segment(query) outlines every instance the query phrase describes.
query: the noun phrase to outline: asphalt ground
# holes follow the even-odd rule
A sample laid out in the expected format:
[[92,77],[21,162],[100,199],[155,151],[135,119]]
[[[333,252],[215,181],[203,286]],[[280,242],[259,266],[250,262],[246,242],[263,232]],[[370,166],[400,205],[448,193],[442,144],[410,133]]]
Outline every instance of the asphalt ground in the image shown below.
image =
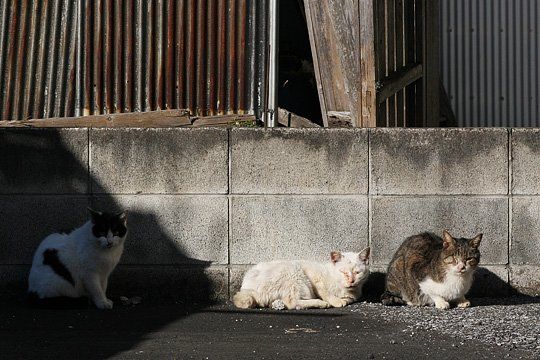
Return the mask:
[[20,303],[2,303],[0,314],[0,359],[259,359],[524,359],[540,359],[540,300],[536,298],[513,299],[473,299],[473,308],[442,311],[431,308],[386,307],[376,303],[357,303],[341,309],[292,311],[258,310],[237,310],[231,304],[206,306],[200,305],[171,304],[163,305],[142,303],[136,306],[116,305],[112,311],[102,311],[94,309],[62,310],[31,309]]

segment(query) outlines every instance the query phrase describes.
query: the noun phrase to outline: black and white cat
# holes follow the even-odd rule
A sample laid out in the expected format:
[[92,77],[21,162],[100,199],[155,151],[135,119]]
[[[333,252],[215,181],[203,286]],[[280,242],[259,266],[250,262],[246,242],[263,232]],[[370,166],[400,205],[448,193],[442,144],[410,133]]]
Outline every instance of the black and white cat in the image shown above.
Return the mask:
[[67,234],[54,233],[48,236],[42,241],[35,253],[29,276],[29,284],[28,291],[31,299],[38,303],[63,298],[74,298],[89,297],[98,309],[109,309],[113,308],[113,302],[106,297],[108,278],[118,263],[122,254],[127,231],[127,217],[125,212],[114,214],[96,211],[89,208],[91,219],[79,228]]

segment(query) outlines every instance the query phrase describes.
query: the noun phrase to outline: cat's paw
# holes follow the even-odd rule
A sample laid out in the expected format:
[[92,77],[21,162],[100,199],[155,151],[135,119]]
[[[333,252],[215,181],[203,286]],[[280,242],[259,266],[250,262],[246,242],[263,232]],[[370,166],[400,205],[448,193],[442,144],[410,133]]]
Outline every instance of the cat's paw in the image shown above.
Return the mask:
[[286,307],[284,303],[281,299],[276,299],[278,300],[273,301],[271,305],[271,308],[275,310],[284,310]]
[[435,302],[435,307],[438,309],[448,309],[450,308],[450,304],[447,301],[443,300],[438,300],[436,301]]
[[96,301],[96,303],[95,304],[98,309],[112,309],[113,307],[113,301],[109,299],[105,298],[106,299]]
[[457,307],[462,308],[467,308],[471,306],[471,304],[469,300],[464,299],[459,302],[458,301]]
[[339,298],[331,298],[333,299],[329,299],[328,302],[331,306],[337,308],[346,306],[348,304],[347,300]]

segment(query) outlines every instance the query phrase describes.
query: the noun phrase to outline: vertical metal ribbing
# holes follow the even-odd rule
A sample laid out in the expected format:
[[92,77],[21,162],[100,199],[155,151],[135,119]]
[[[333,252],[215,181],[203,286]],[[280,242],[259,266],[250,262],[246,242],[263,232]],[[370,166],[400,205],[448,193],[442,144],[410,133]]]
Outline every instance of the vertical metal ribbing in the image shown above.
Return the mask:
[[77,66],[77,50],[78,28],[77,24],[78,20],[78,2],[81,0],[74,0],[70,7],[70,12],[68,12],[69,22],[65,29],[68,43],[66,58],[67,64],[64,69],[66,80],[66,84],[64,85],[65,91],[58,101],[60,105],[60,116],[70,117],[75,115],[75,110],[77,98],[76,94],[77,90],[77,78],[76,73],[78,69]]
[[186,51],[187,47],[185,38],[186,38],[186,0],[179,0],[177,3],[175,28],[176,36],[176,60],[175,73],[176,95],[176,106],[179,108],[186,108],[186,96],[185,98],[186,86],[185,70],[186,62]]
[[[57,80],[56,76],[57,76],[56,72],[58,65],[57,60],[60,45],[57,39],[60,37],[61,23],[60,15],[62,10],[63,3],[59,1],[52,2],[51,17],[49,26],[51,26],[49,42],[45,45],[48,49],[46,62],[48,62],[46,69],[46,82],[44,94],[44,117],[54,117],[54,98],[53,94],[56,89]],[[54,41],[50,41],[50,39],[54,39]]]
[[205,111],[206,89],[206,69],[205,65],[206,59],[205,60],[206,52],[206,0],[198,0],[196,9],[197,15],[196,24],[197,22],[196,51],[196,76],[195,80],[196,84],[196,108],[194,109],[198,115],[204,115]]
[[134,24],[133,19],[135,15],[134,12],[134,0],[124,0],[124,14],[123,19],[124,23],[123,34],[123,38],[124,50],[123,54],[124,58],[123,67],[124,76],[123,83],[123,104],[122,111],[127,112],[135,110],[135,104],[133,100],[135,83],[133,75],[134,67],[134,58],[136,54],[134,52]]
[[123,84],[124,80],[124,69],[123,65],[124,59],[124,30],[123,21],[124,19],[122,9],[123,11],[123,0],[115,0],[113,8],[113,30],[114,28],[113,37],[114,48],[113,67],[113,96],[112,112],[118,113],[122,111],[124,96],[123,97],[124,88]]
[[226,54],[227,40],[227,13],[228,7],[226,1],[219,1],[218,6],[218,38],[217,40],[218,52],[217,89],[218,87],[217,114],[224,114],[226,107],[226,84],[227,80],[226,69],[227,58]]
[[27,0],[20,1],[21,5],[19,14],[20,18],[20,25],[17,36],[17,57],[16,59],[13,96],[12,119],[20,119],[20,114],[21,102],[23,87],[23,80],[24,76],[23,71],[24,65],[27,57],[25,53],[27,44],[27,39],[26,35],[28,22],[27,14],[29,5]]
[[0,116],[3,114],[5,94],[5,83],[7,78],[6,71],[7,68],[6,65],[8,30],[9,1],[2,1],[0,4]]
[[144,61],[144,39],[142,30],[143,28],[143,0],[135,0],[135,21],[134,25],[135,29],[134,49],[135,55],[134,54],[135,61],[134,68],[134,111],[144,111],[144,81],[143,77]]
[[186,107],[192,112],[196,111],[196,11],[197,5],[195,1],[191,0],[188,2],[186,23],[187,21],[187,45],[186,49],[187,53],[186,70]]
[[[34,69],[35,71],[36,58],[35,54],[37,50],[39,35],[38,31],[39,13],[39,1],[34,0],[32,3],[32,7],[30,17],[30,24],[28,34],[28,49],[27,64],[25,73],[24,90],[21,114],[21,119],[27,119],[31,117],[33,111],[32,106],[34,102],[34,82],[35,78]],[[1,51],[2,47],[0,43],[0,59],[2,58]],[[0,62],[0,69],[2,69],[2,65]]]
[[227,85],[227,94],[228,96],[226,109],[228,113],[233,113],[235,109],[236,93],[236,83],[235,81],[236,75],[237,48],[236,44],[237,38],[236,26],[237,14],[237,0],[229,0],[228,25],[229,43],[228,41]]
[[163,0],[157,0],[155,6],[155,24],[156,22],[155,31],[155,73],[155,102],[154,109],[164,109],[164,94],[165,90],[164,77],[164,71],[165,63],[164,58],[165,54],[164,33],[166,25],[165,21]]
[[148,2],[145,4],[146,18],[146,23],[143,27],[143,31],[146,31],[145,41],[145,55],[143,56],[145,67],[143,79],[144,79],[144,106],[143,111],[149,111],[153,109],[155,104],[154,100],[155,88],[154,80],[155,62],[155,55],[154,32],[155,27],[153,2]]
[[217,0],[208,0],[208,8],[206,24],[207,28],[207,50],[208,48],[207,57],[207,70],[206,77],[207,75],[206,88],[208,89],[206,101],[208,109],[207,115],[216,115],[217,109],[217,81],[216,77],[217,57],[218,50],[217,45],[217,21],[216,23],[217,15]]
[[101,114],[103,110],[103,100],[102,96],[103,80],[103,46],[102,23],[103,4],[101,0],[95,0],[94,3],[95,4],[93,14],[93,48],[92,54],[94,61],[92,68],[92,73],[93,81],[92,85],[93,93],[93,105],[92,114]]
[[236,73],[237,95],[236,103],[234,108],[238,113],[243,113],[246,108],[245,94],[246,50],[247,20],[247,7],[246,0],[238,0],[238,10],[237,33],[237,37],[238,57]]
[[175,51],[175,28],[176,24],[175,17],[176,10],[175,8],[175,0],[168,0],[165,12],[167,16],[167,23],[166,27],[167,31],[166,42],[166,53],[164,81],[165,81],[165,99],[164,108],[171,109],[175,106],[174,102],[175,80],[176,78],[174,69]]
[[113,97],[113,80],[114,74],[113,61],[114,57],[113,46],[113,40],[114,36],[113,31],[113,0],[104,0],[105,2],[103,10],[103,37],[104,49],[103,53],[104,71],[104,86],[103,90],[104,98],[104,106],[103,113],[110,113],[114,112]]
[[209,115],[261,111],[264,101],[266,59],[267,55],[266,0],[158,0],[150,2],[141,0],[12,0],[0,2],[0,115],[2,119],[42,118],[179,108],[186,108],[199,115]]
[[12,106],[11,99],[13,80],[14,74],[13,76],[16,60],[16,48],[15,50],[16,42],[14,40],[16,36],[18,23],[18,0],[13,0],[11,3],[9,18],[7,49],[6,58],[6,69],[5,76],[6,78],[2,94],[3,98],[2,109],[2,119],[11,119],[11,108]]

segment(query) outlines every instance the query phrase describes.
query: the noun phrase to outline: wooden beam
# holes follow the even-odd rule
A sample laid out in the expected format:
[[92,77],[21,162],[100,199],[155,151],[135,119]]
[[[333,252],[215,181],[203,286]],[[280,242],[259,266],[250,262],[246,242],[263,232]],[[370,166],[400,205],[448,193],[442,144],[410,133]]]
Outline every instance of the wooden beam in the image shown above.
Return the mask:
[[256,119],[255,115],[220,115],[216,116],[193,117],[191,125],[194,127],[213,126],[222,126],[233,125],[237,123],[241,125],[242,124],[251,123],[256,124]]
[[377,101],[379,104],[384,102],[388,98],[404,88],[409,85],[413,83],[422,77],[423,73],[423,68],[422,64],[417,64],[412,67],[404,68],[397,72],[390,78],[384,80],[382,88],[379,91],[377,95]]
[[95,115],[79,117],[55,118],[15,121],[0,121],[0,128],[78,128],[82,127],[99,128],[154,127],[152,128],[167,127],[176,127],[209,125],[235,121],[256,118],[252,116],[227,115],[220,117],[208,117],[204,118],[190,117],[188,110],[164,110],[159,111],[128,113],[101,115]]
[[373,1],[368,1],[360,0],[358,5],[360,28],[360,32],[359,36],[360,42],[360,75],[361,87],[360,91],[361,99],[361,127],[376,127],[377,106],[376,101],[376,73],[375,50],[375,34],[374,11]]

